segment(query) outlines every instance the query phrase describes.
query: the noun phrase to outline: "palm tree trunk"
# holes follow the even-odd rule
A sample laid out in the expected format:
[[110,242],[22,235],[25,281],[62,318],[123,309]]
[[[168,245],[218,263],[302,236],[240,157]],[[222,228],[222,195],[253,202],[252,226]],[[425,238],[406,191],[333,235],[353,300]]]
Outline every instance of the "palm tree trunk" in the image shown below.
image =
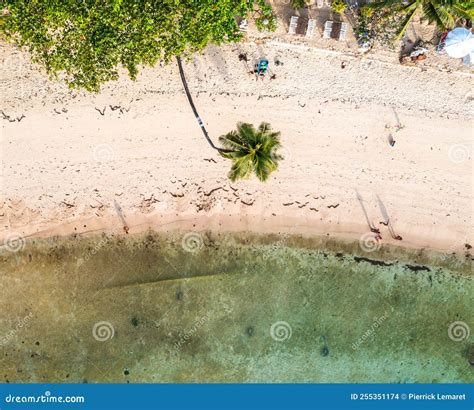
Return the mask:
[[198,113],[189,90],[185,76],[180,56],[176,56],[177,61],[181,78],[187,98],[190,105],[192,109],[198,123],[207,141],[211,147],[219,152],[231,152],[231,150],[227,150],[222,148],[216,147],[210,137],[205,127],[203,122]]

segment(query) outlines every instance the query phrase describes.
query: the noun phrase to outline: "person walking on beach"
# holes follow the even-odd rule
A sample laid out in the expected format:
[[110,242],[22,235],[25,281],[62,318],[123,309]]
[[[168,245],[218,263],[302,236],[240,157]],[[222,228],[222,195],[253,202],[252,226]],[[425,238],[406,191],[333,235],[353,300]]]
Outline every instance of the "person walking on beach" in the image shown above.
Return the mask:
[[376,195],[379,207],[380,210],[384,220],[379,223],[387,227],[392,238],[396,240],[402,240],[403,238],[399,235],[395,233],[390,217],[386,208],[382,201],[378,195]]
[[394,139],[391,133],[390,135],[389,133],[388,137],[389,145],[392,147],[394,147],[396,141]]
[[389,230],[391,237],[396,240],[403,240],[403,239],[400,235],[396,234],[390,221],[388,221],[387,226]]

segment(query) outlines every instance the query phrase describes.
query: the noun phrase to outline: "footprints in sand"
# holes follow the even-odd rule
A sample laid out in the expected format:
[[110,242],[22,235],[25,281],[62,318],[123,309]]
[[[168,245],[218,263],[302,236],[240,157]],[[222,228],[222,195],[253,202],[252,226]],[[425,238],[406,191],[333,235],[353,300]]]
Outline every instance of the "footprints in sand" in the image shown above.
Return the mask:
[[38,198],[35,209],[30,210],[22,201],[6,200],[0,210],[0,217],[5,221],[4,226],[16,226],[31,225],[34,218],[34,224],[40,226],[44,220],[55,220],[65,224],[78,218],[89,217],[104,217],[114,213],[114,205],[115,199],[120,202],[120,206],[130,215],[137,214],[150,214],[155,213],[162,214],[199,213],[228,211],[239,212],[241,208],[253,207],[260,197],[260,191],[246,187],[241,188],[233,185],[224,178],[210,182],[203,179],[199,181],[183,178],[171,178],[160,187],[146,193],[131,195],[129,191],[127,197],[123,199],[123,192],[94,189],[85,196],[73,191],[59,195],[53,194],[47,198]]
[[[126,113],[127,113],[131,110],[131,106],[127,106],[127,107],[119,105],[113,105],[109,104],[102,107],[93,107],[101,116],[105,116],[107,111],[113,112],[117,111],[120,115]],[[7,121],[12,123],[15,122],[21,122],[27,116],[23,113],[19,115],[8,114],[4,111],[0,109],[0,118]],[[68,114],[68,109],[64,107],[60,108],[54,107],[51,111],[52,114],[59,115]]]
[[100,115],[103,116],[104,116],[106,108],[105,106],[102,110],[96,107],[94,109],[99,112]]
[[94,107],[94,108],[101,116],[105,116],[105,114],[107,110],[112,111],[112,112],[117,111],[121,114],[125,113],[130,111],[131,107],[132,106],[124,107],[120,105],[108,105],[98,108],[99,107]]
[[315,196],[311,194],[306,194],[303,199],[295,200],[281,203],[285,207],[290,207],[301,209],[305,208],[313,212],[321,212],[319,211],[325,208],[330,209],[335,209],[339,207],[340,203],[334,201],[330,202],[326,201],[326,196],[322,195],[318,196]]
[[23,225],[29,224],[37,218],[38,214],[35,210],[30,209],[24,201],[20,199],[12,198],[10,199],[8,198],[4,201],[0,201],[0,223],[1,229],[9,228],[10,230]]
[[[188,215],[213,214],[245,215],[250,214],[282,216],[282,209],[289,209],[283,214],[328,220],[338,220],[340,208],[346,209],[343,202],[338,202],[333,194],[316,195],[311,193],[294,196],[275,196],[270,190],[262,189],[260,185],[233,183],[223,177],[212,179],[185,177],[180,178],[168,176],[167,178],[160,178],[159,186],[149,185],[149,189],[140,192],[124,185],[117,189],[110,189],[106,186],[97,186],[87,192],[79,192],[73,188],[67,193],[52,192],[49,198],[37,198],[34,211],[35,225],[39,226],[46,220],[54,220],[68,223],[80,218],[100,218],[115,215],[113,203],[116,199],[127,215],[148,215],[152,217],[171,216],[184,214]],[[25,204],[16,204],[10,200],[9,207],[20,211],[15,213],[9,212],[19,224],[32,222],[21,209],[26,208]]]
[[56,108],[53,109],[53,113],[58,114],[56,115],[60,115],[63,114],[68,113],[68,109],[67,109],[63,107],[63,108],[60,109],[60,110]]
[[221,210],[228,204],[246,206],[252,206],[256,201],[256,191],[237,188],[225,180],[219,181],[212,185],[205,181],[197,182],[185,179],[170,179],[170,185],[165,188],[158,189],[155,193],[143,195],[137,207],[140,212],[148,214],[156,210],[175,209],[181,212],[188,211],[193,211],[197,213],[204,212],[208,212],[212,210]]
[[6,114],[3,110],[0,110],[0,115],[1,115],[3,120],[6,120],[10,122],[21,122],[22,120],[23,119],[27,117],[23,114],[22,114],[19,116],[14,117],[14,116]]
[[[109,104],[101,107],[94,107],[94,111],[95,110],[103,117],[105,116],[106,112],[112,112],[116,111],[120,114],[123,114],[129,112],[132,107],[131,106],[125,107],[121,105],[115,105]],[[129,102],[132,104],[133,100]]]

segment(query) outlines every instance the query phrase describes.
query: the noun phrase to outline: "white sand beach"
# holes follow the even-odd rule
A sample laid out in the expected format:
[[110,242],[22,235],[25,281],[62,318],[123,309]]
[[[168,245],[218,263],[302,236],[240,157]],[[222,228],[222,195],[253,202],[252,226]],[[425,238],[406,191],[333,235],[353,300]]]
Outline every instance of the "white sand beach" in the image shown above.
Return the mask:
[[[231,184],[226,177],[231,162],[222,158],[205,141],[185,97],[176,65],[143,69],[135,83],[124,76],[117,82],[106,85],[100,95],[71,91],[60,82],[52,82],[10,45],[1,44],[0,59],[3,63],[0,81],[2,125],[1,144],[2,162],[1,239],[13,234],[29,237],[101,232],[121,225],[119,206],[131,233],[151,228],[158,231],[174,229],[302,233],[358,238],[369,231],[362,204],[371,223],[380,228],[384,243],[454,252],[473,242],[473,157],[474,141],[472,115],[474,100],[472,75],[409,67],[302,47],[290,47],[274,43],[207,48],[207,52],[186,64],[186,74],[199,111],[214,141],[241,121],[257,124],[265,120],[281,133],[284,161],[265,185],[254,179]],[[255,82],[237,56],[246,51],[250,61],[266,55],[277,79]],[[388,216],[401,241],[393,240],[383,223]],[[392,148],[387,141],[389,133],[397,141]],[[275,58],[284,64],[274,65]]]

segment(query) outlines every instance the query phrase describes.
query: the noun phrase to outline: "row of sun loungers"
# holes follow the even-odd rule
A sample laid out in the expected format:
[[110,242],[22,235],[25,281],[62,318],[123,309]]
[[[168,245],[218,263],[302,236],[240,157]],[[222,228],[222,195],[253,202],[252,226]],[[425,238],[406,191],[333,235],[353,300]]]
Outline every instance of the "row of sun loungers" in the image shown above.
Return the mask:
[[316,0],[316,4],[317,8],[330,7],[331,5],[331,0]]
[[[308,19],[305,34],[306,38],[310,38],[313,36],[316,29],[316,19]],[[297,34],[298,29],[299,17],[297,16],[292,16],[289,25],[288,34],[293,35]],[[333,32],[334,25],[335,25],[333,21],[326,21],[323,34],[323,38],[332,38],[334,33]],[[347,33],[347,23],[336,23],[336,25],[340,25],[340,28],[338,38],[340,40],[345,40]],[[240,22],[239,26],[241,33],[246,33],[248,29],[248,21],[244,19]]]
[[333,27],[333,21],[326,21],[325,23],[323,35],[323,38],[331,38],[331,35]]
[[288,34],[295,35],[297,29],[299,17],[297,16],[292,16],[290,20],[288,32]]
[[342,21],[339,35],[339,40],[345,40],[347,35],[347,30],[348,24],[343,22]]
[[312,37],[316,28],[316,20],[312,19],[309,19],[308,22],[306,33],[306,37]]
[[[336,23],[333,21],[326,21],[324,28],[323,34],[323,38],[334,38],[334,36],[340,40],[346,40],[348,24],[343,22],[341,23]],[[298,28],[299,16],[291,16],[290,22],[288,30],[288,34],[293,35],[297,34]],[[316,20],[309,18],[305,32],[305,36],[309,38],[313,36],[316,28]],[[339,29],[338,34],[335,28]]]
[[[299,21],[299,17],[297,16],[292,16],[290,20],[288,31],[288,34],[293,35],[297,34]],[[309,19],[306,26],[305,35],[307,37],[312,37],[316,28],[316,20],[312,19]]]
[[[348,24],[344,22],[338,23],[336,23],[332,21],[326,21],[324,28],[323,37],[328,39],[331,38],[336,38],[341,41],[346,39],[347,33]],[[337,29],[339,29],[339,32],[337,32]]]

